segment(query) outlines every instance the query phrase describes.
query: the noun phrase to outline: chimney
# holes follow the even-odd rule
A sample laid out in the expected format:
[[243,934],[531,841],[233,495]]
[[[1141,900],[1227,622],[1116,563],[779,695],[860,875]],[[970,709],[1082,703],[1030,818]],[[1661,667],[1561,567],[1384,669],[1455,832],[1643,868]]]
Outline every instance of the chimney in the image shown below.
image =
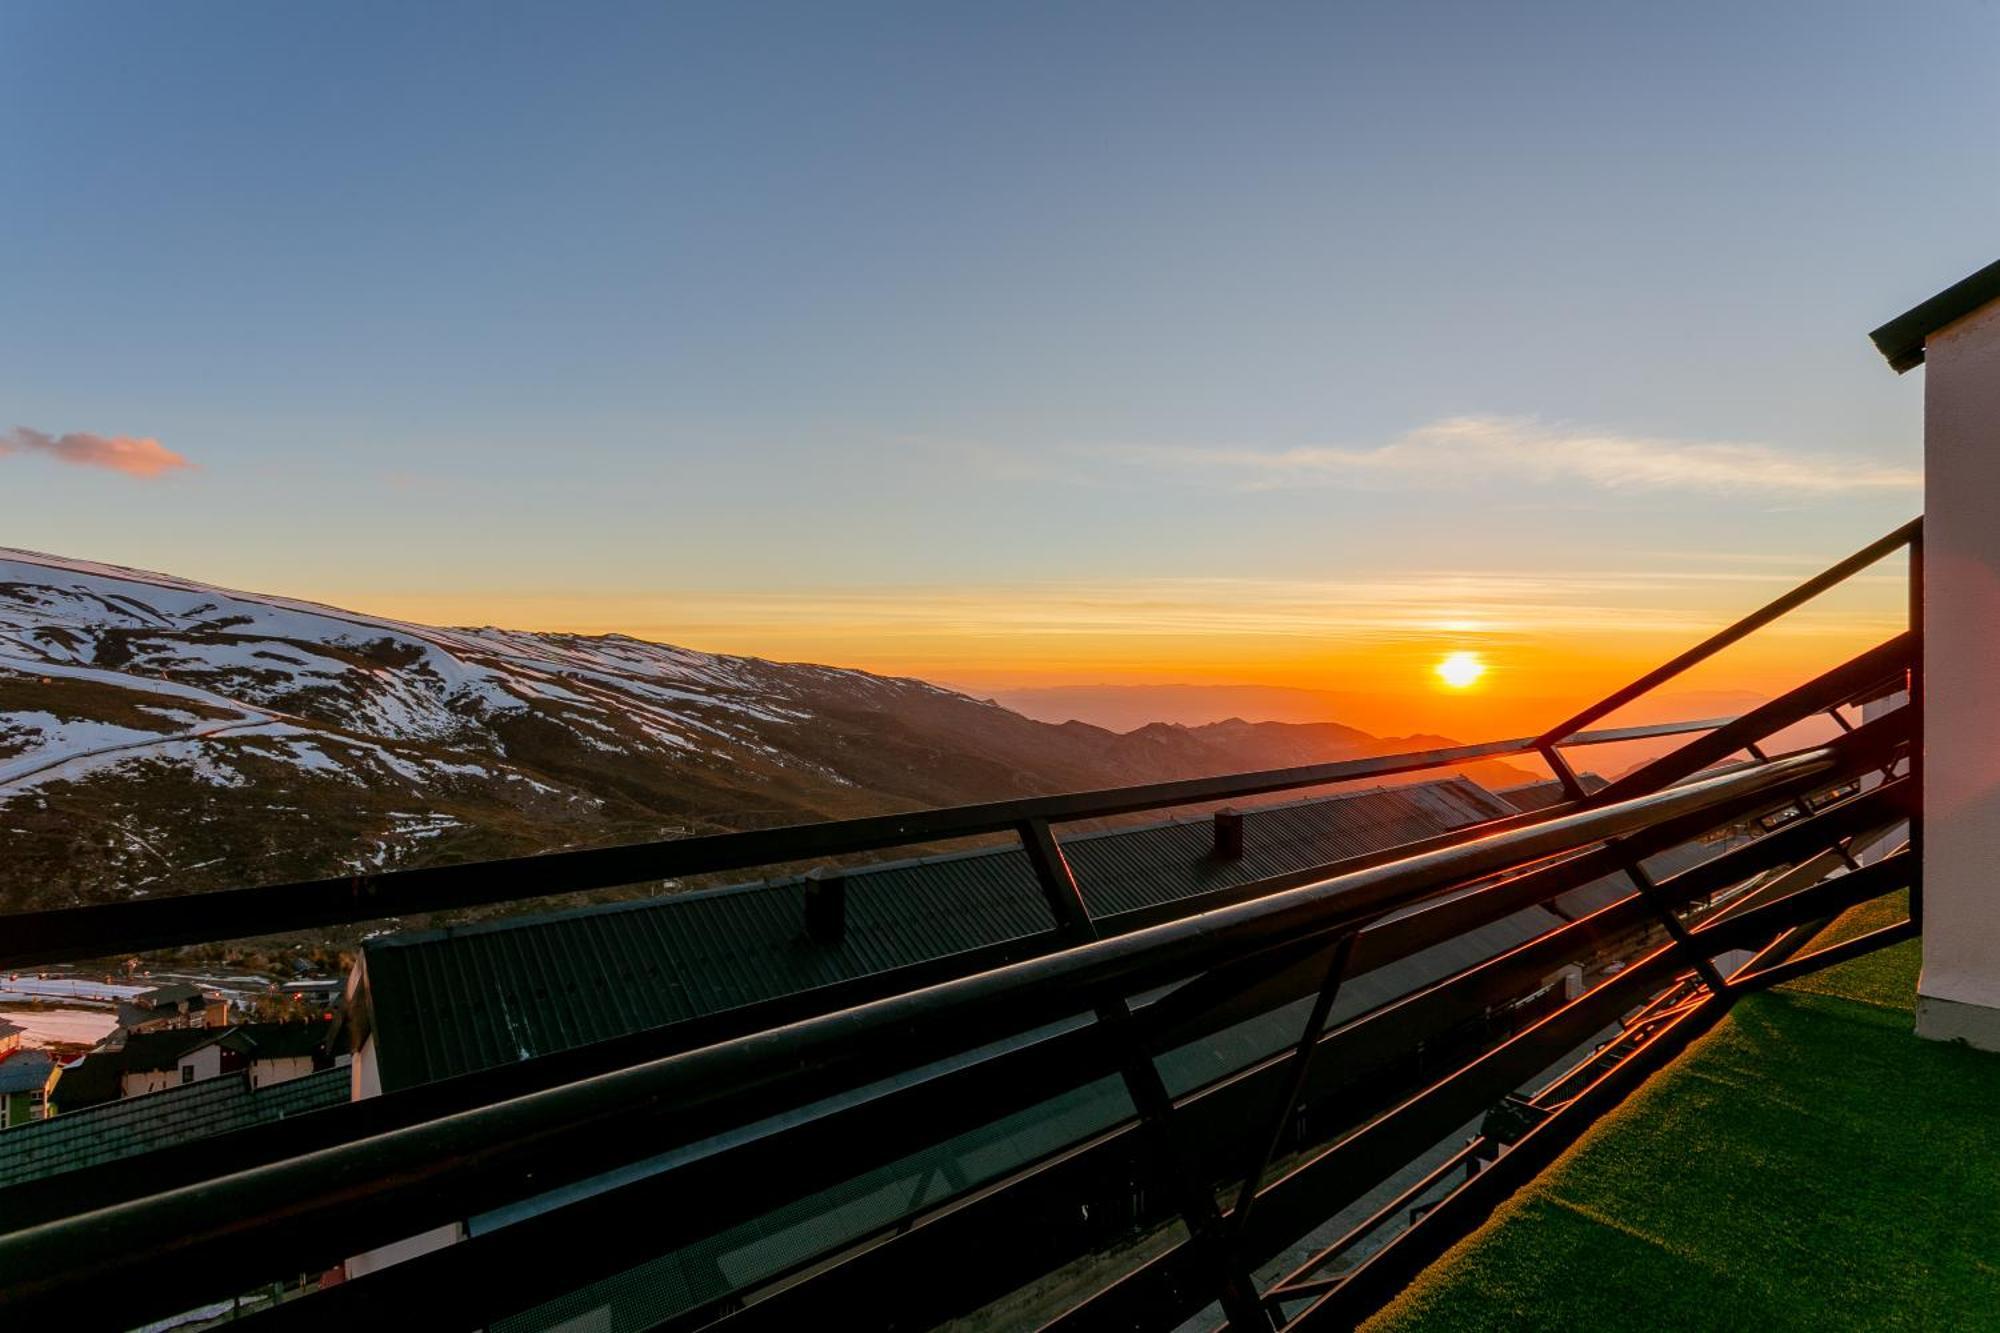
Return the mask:
[[1244,840],[1243,817],[1241,812],[1228,808],[1215,811],[1214,818],[1214,856],[1220,860],[1234,861],[1242,859],[1244,852]]
[[839,943],[844,938],[846,922],[846,881],[841,872],[818,866],[805,876],[804,903],[804,917],[807,936],[815,942],[831,945]]

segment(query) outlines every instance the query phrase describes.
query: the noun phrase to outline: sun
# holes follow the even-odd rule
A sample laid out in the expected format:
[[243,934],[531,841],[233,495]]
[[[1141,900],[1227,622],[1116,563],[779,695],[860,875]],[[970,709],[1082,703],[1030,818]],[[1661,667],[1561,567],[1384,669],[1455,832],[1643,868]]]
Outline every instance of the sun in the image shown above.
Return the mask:
[[1461,651],[1449,654],[1437,663],[1434,670],[1447,686],[1454,689],[1465,689],[1471,686],[1483,676],[1487,667],[1477,652]]

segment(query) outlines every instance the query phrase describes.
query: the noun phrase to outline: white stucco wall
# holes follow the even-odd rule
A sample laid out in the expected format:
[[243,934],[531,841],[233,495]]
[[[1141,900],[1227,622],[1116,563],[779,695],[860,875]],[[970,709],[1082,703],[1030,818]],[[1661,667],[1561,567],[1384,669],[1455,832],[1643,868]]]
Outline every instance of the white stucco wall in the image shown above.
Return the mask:
[[280,1083],[312,1073],[314,1068],[313,1058],[309,1055],[268,1059],[253,1059],[249,1065],[250,1081],[253,1088],[269,1086]]
[[[218,1044],[212,1044],[182,1056],[175,1066],[166,1070],[127,1072],[121,1078],[122,1095],[128,1097],[179,1086],[185,1081],[199,1082],[219,1076],[221,1072],[222,1047]],[[181,1066],[192,1066],[193,1080],[183,1080]]]
[[[457,1242],[465,1234],[462,1225],[455,1222],[351,1257],[345,1261],[346,1276],[354,1278]],[[371,1036],[351,1060],[351,1100],[382,1095],[375,1043]]]
[[1925,459],[1924,934],[1918,1012],[1918,1032],[2000,1050],[2000,304],[1992,305],[1932,335],[1926,342]]
[[375,1043],[371,1035],[351,1061],[351,1091],[350,1100],[357,1100],[381,1095],[381,1084]]
[[344,1264],[347,1278],[355,1278],[457,1242],[462,1236],[462,1228],[457,1222],[386,1245],[348,1259]]

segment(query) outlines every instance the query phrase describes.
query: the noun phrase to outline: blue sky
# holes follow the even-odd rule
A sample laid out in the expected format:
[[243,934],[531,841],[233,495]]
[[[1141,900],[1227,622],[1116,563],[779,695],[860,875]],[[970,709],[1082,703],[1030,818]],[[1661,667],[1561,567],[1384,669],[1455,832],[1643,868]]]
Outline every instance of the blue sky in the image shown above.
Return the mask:
[[[1920,384],[1886,371],[1865,332],[2000,251],[2000,9],[1990,5],[1479,5],[12,5],[0,10],[0,429],[155,440],[193,465],[142,478],[9,435],[0,446],[0,542],[444,619],[625,630],[681,642],[999,679],[1008,643],[1073,641],[1021,676],[1118,675],[1146,651],[1093,663],[1083,642],[1174,624],[1255,638],[1289,615],[1337,629],[1346,589],[1498,574],[1521,581],[1511,603],[1703,616],[1755,597],[1702,582],[1610,593],[1557,585],[1580,568],[1803,572],[1915,513]],[[1089,633],[1034,615],[1087,590]]]

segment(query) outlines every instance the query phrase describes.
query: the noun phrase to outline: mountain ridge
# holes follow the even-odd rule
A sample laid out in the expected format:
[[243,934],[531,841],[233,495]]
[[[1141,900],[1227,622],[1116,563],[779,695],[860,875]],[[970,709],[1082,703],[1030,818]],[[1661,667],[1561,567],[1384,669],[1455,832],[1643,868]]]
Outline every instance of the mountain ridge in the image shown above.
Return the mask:
[[[1050,724],[918,679],[696,651],[632,638],[422,625],[88,560],[0,548],[0,839],[0,909],[16,910],[711,832],[1345,759],[1451,743],[1436,737],[1384,739],[1332,722],[1302,727],[1234,720],[1192,728],[1160,723],[1120,733],[1082,723]],[[1529,780],[1534,774],[1489,764],[1488,780]]]

